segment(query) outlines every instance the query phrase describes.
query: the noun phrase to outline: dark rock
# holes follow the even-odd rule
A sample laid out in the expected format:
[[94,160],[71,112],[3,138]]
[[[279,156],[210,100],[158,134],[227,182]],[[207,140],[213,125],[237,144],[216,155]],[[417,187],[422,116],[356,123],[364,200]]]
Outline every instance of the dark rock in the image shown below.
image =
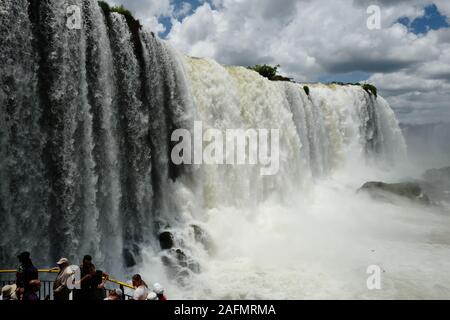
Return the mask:
[[136,260],[133,253],[128,249],[124,249],[123,252],[123,256],[124,262],[126,267],[129,268],[136,266],[137,264]]
[[165,255],[161,257],[162,262],[164,266],[168,267],[172,267],[173,266],[173,262],[172,261],[168,256]]
[[404,198],[422,204],[429,205],[430,201],[429,197],[424,193],[421,187],[418,183],[401,183],[389,184],[381,182],[368,182],[361,187],[358,191],[368,192],[372,196],[378,199],[389,200],[389,195],[392,195]]
[[193,272],[197,274],[199,274],[201,271],[200,264],[198,262],[194,261],[190,261],[188,265],[188,268]]
[[183,267],[187,267],[188,266],[187,261],[187,257],[185,253],[180,249],[177,249],[175,253],[175,255],[178,261],[178,264]]
[[210,235],[201,227],[197,225],[191,225],[192,228],[194,232],[195,241],[202,244],[205,248],[205,249],[209,251],[213,249],[213,242]]
[[170,249],[174,247],[174,238],[171,232],[162,232],[159,236],[160,245],[162,250],[166,250]]
[[181,269],[177,274],[177,278],[182,278],[178,280],[184,280],[182,279],[186,278],[190,276],[190,274],[189,270],[185,269]]
[[171,276],[175,277],[180,275],[183,270],[189,274],[192,272],[196,273],[200,273],[200,264],[196,261],[189,257],[183,250],[179,249],[171,249],[166,251],[165,251],[161,258],[163,263],[167,268],[167,270]]

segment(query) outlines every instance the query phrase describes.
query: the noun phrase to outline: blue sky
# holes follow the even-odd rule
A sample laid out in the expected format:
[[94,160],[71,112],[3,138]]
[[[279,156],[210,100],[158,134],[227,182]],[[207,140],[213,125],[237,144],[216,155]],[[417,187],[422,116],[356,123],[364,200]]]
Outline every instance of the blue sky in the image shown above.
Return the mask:
[[[401,17],[398,21],[409,28],[411,32],[417,34],[426,33],[430,30],[437,30],[443,28],[449,28],[450,26],[447,21],[447,17],[441,14],[435,4],[424,7],[425,12],[424,16],[416,18],[412,20],[407,17]],[[201,5],[206,1],[202,0],[173,0],[172,3],[175,7],[176,11],[181,9],[185,3],[190,4],[191,8],[188,13],[175,18],[181,20],[190,15]],[[162,38],[166,38],[172,27],[171,17],[161,17],[157,20],[167,29],[163,32],[159,32],[159,36]],[[361,78],[361,74],[357,73],[354,77],[355,78]],[[347,77],[354,78],[351,75],[343,75],[343,78]]]
[[439,10],[435,4],[425,7],[425,12],[424,16],[416,18],[417,19],[412,20],[406,17],[398,19],[398,21],[408,27],[410,31],[416,34],[422,34],[426,33],[430,30],[437,30],[443,28],[448,28],[449,26],[446,17],[439,12]]
[[[406,26],[413,34],[424,34],[432,30],[438,30],[442,28],[449,28],[450,26],[447,21],[447,17],[441,14],[435,4],[425,6],[423,16],[412,19],[405,17],[398,19],[398,22]],[[370,78],[370,73],[358,70],[347,73],[327,74],[318,77],[318,81],[323,82],[332,82],[334,81],[347,83],[352,83],[364,81]],[[178,10],[182,8],[184,3],[188,3],[191,5],[191,9],[184,15],[176,17],[177,20],[181,21],[188,16],[195,12],[196,9],[206,1],[192,0],[185,1],[177,0],[171,2],[175,5],[175,10]],[[164,25],[166,31],[158,33],[161,38],[166,38],[170,32],[172,27],[172,19],[169,17],[160,17],[159,22]]]
[[[214,59],[222,64],[247,66],[257,64],[281,65],[281,73],[301,82],[358,82],[367,81],[376,85],[381,95],[386,98],[404,122],[435,122],[445,118],[450,119],[450,0],[275,0],[107,0],[115,4],[123,4],[131,10],[146,28],[156,33],[180,51],[188,55]],[[368,17],[367,9],[374,4],[378,5],[381,13],[382,29],[370,31],[366,24]]]
[[[178,11],[182,9],[185,3],[188,3],[191,7],[191,9],[187,13],[180,16],[176,17],[177,20],[181,20],[187,16],[191,15],[195,10],[197,7],[201,5],[205,1],[193,0],[188,0],[184,1],[178,0],[176,0],[172,2],[175,7],[175,11]],[[164,32],[160,32],[159,35],[162,38],[166,38],[172,27],[171,17],[160,17],[159,20],[160,23],[163,24],[166,29]]]
[[[398,18],[398,22],[406,26],[413,33],[417,35],[425,34],[431,30],[437,30],[450,27],[449,23],[447,21],[447,17],[441,14],[435,4],[424,7],[425,12],[423,16],[414,19],[410,19],[407,17]],[[352,83],[364,81],[370,78],[371,74],[357,70],[352,72],[343,74],[339,74],[323,75],[319,77],[319,82],[332,82],[332,81],[348,83]]]

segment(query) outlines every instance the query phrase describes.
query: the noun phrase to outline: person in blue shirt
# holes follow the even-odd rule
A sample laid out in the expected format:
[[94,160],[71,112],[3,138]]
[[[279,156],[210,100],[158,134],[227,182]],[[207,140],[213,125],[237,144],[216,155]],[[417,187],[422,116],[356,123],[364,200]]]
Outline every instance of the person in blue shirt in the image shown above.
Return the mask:
[[26,300],[30,293],[34,293],[33,288],[30,283],[34,280],[38,280],[39,277],[37,268],[33,264],[29,252],[23,252],[17,256],[20,264],[17,269],[16,278],[16,282],[18,294],[22,299]]

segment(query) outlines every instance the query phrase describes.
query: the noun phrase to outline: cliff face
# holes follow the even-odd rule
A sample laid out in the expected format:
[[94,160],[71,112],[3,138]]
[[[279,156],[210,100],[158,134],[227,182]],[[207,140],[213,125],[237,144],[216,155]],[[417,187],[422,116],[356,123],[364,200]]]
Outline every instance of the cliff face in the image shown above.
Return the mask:
[[[190,259],[205,252],[190,224],[203,219],[202,210],[230,205],[249,206],[272,196],[306,189],[318,178],[326,176],[349,161],[394,163],[404,158],[405,145],[393,112],[382,97],[376,97],[360,87],[309,85],[308,95],[302,85],[285,82],[272,82],[247,69],[221,66],[213,61],[184,57],[151,34],[143,32],[129,17],[102,9],[96,1],[82,0],[70,1],[81,9],[81,29],[67,27],[67,3],[60,1],[3,0],[0,4],[0,109],[0,216],[3,231],[0,240],[0,263],[12,264],[18,251],[26,249],[32,251],[37,263],[44,265],[64,255],[75,261],[88,252],[110,272],[121,272],[123,268],[140,263],[143,249],[160,253],[159,234],[170,231],[173,243],[165,252],[165,261],[179,263],[182,272],[199,269]],[[174,143],[170,138],[175,129],[191,130],[195,120],[202,121],[205,129],[280,129],[280,169],[277,175],[266,178],[254,173],[260,168],[249,166],[177,166],[169,159]]]

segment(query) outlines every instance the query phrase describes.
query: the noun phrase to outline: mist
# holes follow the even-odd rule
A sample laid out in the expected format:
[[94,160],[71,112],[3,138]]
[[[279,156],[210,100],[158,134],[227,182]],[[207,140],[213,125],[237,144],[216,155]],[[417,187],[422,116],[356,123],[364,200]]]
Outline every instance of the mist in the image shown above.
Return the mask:
[[[332,100],[334,112],[323,124],[325,129],[321,131],[319,122],[305,124],[309,131],[315,128],[317,136],[308,148],[303,144],[301,151],[309,150],[309,156],[295,159],[305,167],[298,167],[292,172],[288,161],[281,164],[280,175],[286,178],[273,181],[270,195],[259,202],[254,198],[259,193],[251,188],[263,184],[265,180],[252,180],[251,169],[205,167],[198,169],[206,182],[204,189],[209,198],[188,192],[182,184],[178,186],[186,204],[203,203],[203,208],[195,208],[203,213],[191,221],[207,231],[213,243],[209,251],[198,250],[194,237],[183,230],[171,229],[176,238],[182,238],[185,246],[195,248],[191,253],[199,263],[201,271],[177,281],[167,276],[163,266],[152,250],[144,261],[141,271],[156,278],[165,279],[169,290],[176,299],[438,299],[450,293],[450,231],[450,218],[448,208],[436,205],[420,205],[400,197],[392,196],[382,201],[358,190],[366,181],[401,182],[422,177],[426,163],[421,168],[406,143],[397,135],[400,131],[393,113],[389,108],[383,119],[377,115],[380,124],[377,139],[383,138],[378,150],[379,158],[364,152],[357,121],[359,91],[354,88],[330,88],[318,86],[312,87],[311,98],[296,100],[289,95],[293,116],[301,142],[306,140],[301,125],[308,121],[308,110],[325,110]],[[208,74],[218,80],[216,73],[222,73],[222,87],[232,86],[233,78],[223,77],[224,68],[211,61],[187,60],[187,68],[192,79],[199,79]],[[211,84],[191,79],[195,101],[216,101],[214,112],[217,115],[226,110],[219,100],[234,101],[232,95],[240,93],[233,90],[219,96],[204,96],[219,94],[208,89]],[[276,86],[255,79],[248,81],[254,75],[241,69],[227,69],[233,77],[238,77],[238,83],[257,84],[249,92],[273,90]],[[381,290],[369,290],[367,282],[371,265],[381,269]],[[293,155],[285,143],[281,150],[283,160]],[[196,106],[206,114],[212,111],[200,103]],[[229,177],[240,176],[240,182],[251,181],[242,185]],[[335,137],[331,132],[335,125],[339,127]],[[305,175],[306,168],[310,169],[311,175]],[[191,211],[187,216],[196,217]],[[218,117],[224,122],[230,119]],[[295,173],[298,180],[292,180]],[[380,96],[379,103],[384,103]]]

